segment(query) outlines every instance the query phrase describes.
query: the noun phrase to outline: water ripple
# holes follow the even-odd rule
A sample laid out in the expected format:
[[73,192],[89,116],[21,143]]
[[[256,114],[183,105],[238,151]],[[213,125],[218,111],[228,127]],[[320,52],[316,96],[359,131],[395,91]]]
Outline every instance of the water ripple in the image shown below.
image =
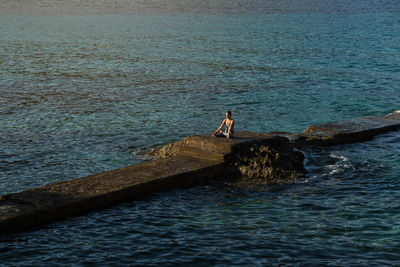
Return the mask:
[[[325,1],[315,5],[294,4],[282,9],[287,1],[272,1],[278,6],[268,11],[266,1],[243,1],[233,6],[222,1],[216,12],[224,10],[242,15],[160,15],[22,16],[2,15],[0,37],[0,195],[45,184],[83,176],[140,162],[149,149],[195,134],[213,130],[227,109],[232,108],[239,130],[262,131],[301,131],[308,125],[366,115],[383,115],[399,109],[398,45],[400,38],[396,13],[399,7],[397,1]],[[168,191],[111,209],[51,225],[44,229],[28,233],[1,237],[0,260],[5,266],[60,265],[226,265],[377,265],[399,265],[399,200],[400,195],[399,134],[388,134],[366,143],[305,151],[309,173],[305,180],[288,187],[266,187],[255,190],[238,189],[226,184],[212,184],[185,190]],[[261,6],[262,15],[246,15],[240,11],[248,5]],[[10,12],[9,0],[0,3],[0,12]],[[102,0],[95,4],[110,7]],[[54,3],[45,2],[53,9]]]

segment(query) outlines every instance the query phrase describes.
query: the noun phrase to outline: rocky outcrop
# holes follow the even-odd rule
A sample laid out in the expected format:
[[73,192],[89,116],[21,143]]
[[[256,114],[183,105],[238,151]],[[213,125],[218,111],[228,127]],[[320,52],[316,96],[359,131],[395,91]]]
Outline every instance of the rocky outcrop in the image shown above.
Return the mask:
[[217,138],[206,135],[200,136],[192,136],[180,141],[165,146],[156,150],[151,151],[149,155],[165,159],[181,156],[203,159],[214,160],[223,160],[225,165],[224,178],[232,178],[241,179],[249,183],[263,184],[276,183],[291,183],[306,173],[306,171],[303,165],[304,155],[294,147],[287,137],[282,136],[275,134],[266,134],[246,132],[236,132],[236,139]]
[[293,149],[287,150],[280,150],[264,144],[254,144],[241,150],[240,153],[234,153],[228,163],[233,174],[237,174],[241,180],[241,184],[246,183],[257,184],[286,183],[291,183],[304,176],[306,172],[303,164],[304,156],[301,152]]
[[369,140],[379,134],[395,130],[400,129],[400,113],[396,112],[385,116],[367,116],[331,123],[310,126],[305,129],[304,133],[292,135],[293,142],[297,147],[316,146],[328,146]]

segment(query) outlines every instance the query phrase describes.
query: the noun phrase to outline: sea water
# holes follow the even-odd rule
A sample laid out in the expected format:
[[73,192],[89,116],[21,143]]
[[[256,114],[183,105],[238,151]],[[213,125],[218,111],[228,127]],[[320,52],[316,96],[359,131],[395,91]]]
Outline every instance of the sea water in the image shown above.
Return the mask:
[[[0,195],[109,170],[140,162],[148,150],[198,133],[213,132],[223,118],[226,110],[232,110],[237,130],[299,132],[309,125],[368,115],[384,115],[399,109],[400,90],[400,4],[395,1],[334,1],[322,4],[303,1],[293,4],[286,1],[247,1],[229,9],[217,5],[226,1],[212,1],[217,7],[193,12],[188,7],[181,12],[176,1],[171,1],[172,12],[112,12],[56,12],[25,14],[2,12],[0,19]],[[308,174],[305,180],[284,188],[266,187],[255,190],[236,189],[227,184],[210,184],[189,189],[164,192],[107,210],[49,225],[40,230],[4,237],[0,245],[0,262],[5,265],[177,265],[318,265],[400,265],[400,133],[392,132],[365,143],[306,150]]]

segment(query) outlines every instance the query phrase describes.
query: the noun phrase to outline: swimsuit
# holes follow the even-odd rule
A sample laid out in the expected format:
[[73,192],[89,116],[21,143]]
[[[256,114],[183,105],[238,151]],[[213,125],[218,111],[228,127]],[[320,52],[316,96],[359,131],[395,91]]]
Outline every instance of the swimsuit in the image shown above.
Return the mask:
[[[225,124],[225,131],[223,132],[224,136],[227,136],[229,128],[232,122],[232,121],[231,119],[229,125],[226,121]],[[230,133],[230,137],[233,138],[234,136],[234,130],[232,126]]]

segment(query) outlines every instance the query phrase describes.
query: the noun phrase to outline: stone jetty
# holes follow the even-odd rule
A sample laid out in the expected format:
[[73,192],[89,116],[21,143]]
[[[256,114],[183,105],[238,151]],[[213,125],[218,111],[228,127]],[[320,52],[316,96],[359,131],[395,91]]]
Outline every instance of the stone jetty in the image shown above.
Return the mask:
[[302,133],[297,134],[281,132],[262,133],[238,132],[235,139],[218,138],[207,135],[192,136],[149,152],[154,159],[123,168],[68,181],[51,184],[0,197],[0,233],[20,232],[34,229],[49,223],[99,210],[126,201],[130,201],[150,193],[171,188],[187,187],[213,179],[235,178],[239,180],[257,184],[280,183],[290,183],[305,175],[303,164],[304,155],[297,150],[309,146],[327,146],[368,140],[381,133],[400,129],[400,113],[393,113],[383,117],[373,116],[363,117],[332,123],[310,126]]
[[329,146],[370,140],[375,136],[379,134],[400,129],[400,112],[396,112],[385,116],[367,116],[331,123],[310,126],[305,129],[304,133],[296,134],[292,137],[297,147],[312,146]]

